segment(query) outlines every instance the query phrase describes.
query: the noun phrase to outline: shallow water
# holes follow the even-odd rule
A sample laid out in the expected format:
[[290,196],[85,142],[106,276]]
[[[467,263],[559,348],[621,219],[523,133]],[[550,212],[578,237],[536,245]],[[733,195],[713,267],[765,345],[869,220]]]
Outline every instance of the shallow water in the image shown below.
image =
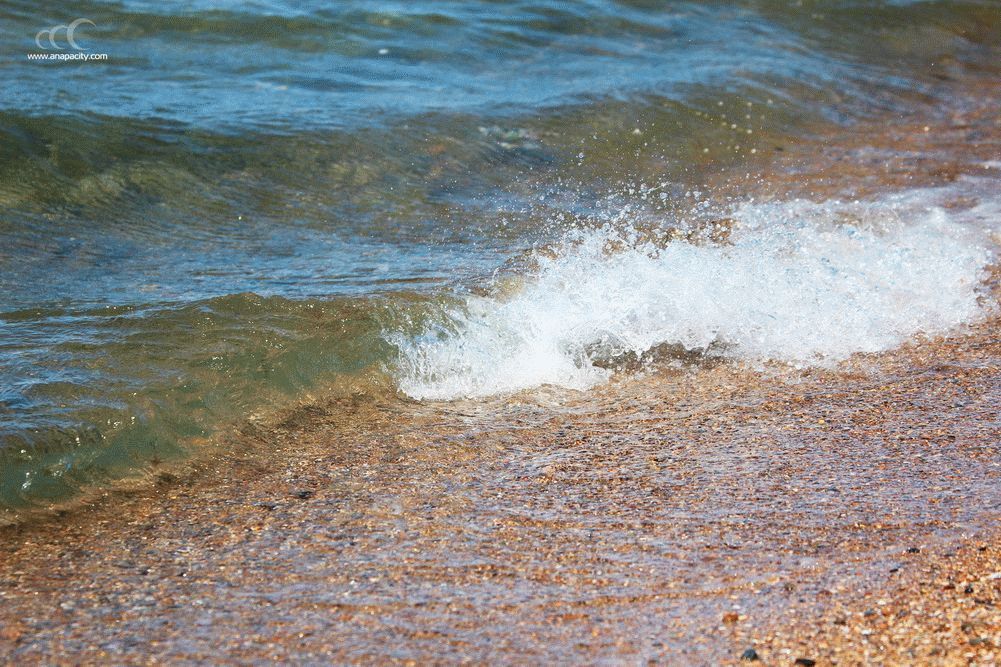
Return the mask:
[[[705,185],[723,174],[757,170],[760,158],[837,125],[931,116],[952,103],[950,83],[996,68],[1001,11],[993,2],[747,2],[729,4],[619,2],[423,3],[314,5],[218,3],[73,2],[55,11],[17,2],[2,7],[5,78],[0,109],[0,505],[11,508],[61,499],[191,452],[251,416],[318,394],[365,392],[385,397],[455,399],[555,384],[583,390],[641,362],[681,364],[690,352],[755,363],[832,364],[855,352],[888,349],[917,335],[941,332],[981,317],[981,277],[991,260],[993,220],[977,219],[977,207],[998,207],[992,180],[963,179],[943,190],[873,184],[863,201],[840,200],[829,192],[761,198]],[[38,30],[79,17],[92,20],[76,34],[83,47],[110,55],[106,62],[39,62],[26,59]]]

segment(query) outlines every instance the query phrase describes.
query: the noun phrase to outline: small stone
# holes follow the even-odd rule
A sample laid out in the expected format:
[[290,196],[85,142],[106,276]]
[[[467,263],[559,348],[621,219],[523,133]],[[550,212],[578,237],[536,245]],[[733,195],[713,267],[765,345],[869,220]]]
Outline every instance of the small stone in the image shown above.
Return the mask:
[[760,659],[759,656],[754,648],[748,648],[741,654],[740,659],[744,661],[757,661]]
[[738,622],[739,618],[739,613],[731,611],[723,614],[722,618],[722,622],[726,624],[733,624]]
[[296,490],[293,495],[300,499],[309,499],[314,495],[314,491],[310,490]]
[[964,591],[965,594],[971,594],[975,591],[974,590],[973,586],[969,584],[965,586]]
[[917,547],[911,547],[907,549],[907,553],[911,554],[915,554],[920,553],[921,549]]
[[23,632],[22,628],[15,626],[7,626],[0,629],[0,639],[11,642],[16,642],[21,639]]
[[795,665],[799,665],[803,667],[813,667],[816,665],[816,661],[809,658],[800,657],[795,660]]

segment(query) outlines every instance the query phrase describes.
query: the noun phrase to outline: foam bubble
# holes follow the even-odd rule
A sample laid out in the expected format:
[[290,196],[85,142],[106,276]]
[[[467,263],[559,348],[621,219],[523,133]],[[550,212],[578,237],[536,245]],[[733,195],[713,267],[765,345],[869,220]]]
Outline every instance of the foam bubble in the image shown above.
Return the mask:
[[734,230],[727,244],[697,244],[681,241],[658,245],[635,241],[633,231],[616,224],[572,235],[555,257],[538,255],[538,266],[512,294],[467,297],[463,305],[447,313],[447,320],[419,337],[394,341],[400,349],[399,387],[416,399],[452,399],[510,392],[547,384],[584,390],[609,378],[608,360],[630,353],[640,355],[665,344],[691,350],[720,349],[726,356],[746,360],[776,360],[798,365],[832,364],[854,353],[887,350],[916,335],[940,333],[979,316],[978,289],[990,256],[981,236],[955,223],[945,209],[913,204],[792,202],[741,206],[734,214]]

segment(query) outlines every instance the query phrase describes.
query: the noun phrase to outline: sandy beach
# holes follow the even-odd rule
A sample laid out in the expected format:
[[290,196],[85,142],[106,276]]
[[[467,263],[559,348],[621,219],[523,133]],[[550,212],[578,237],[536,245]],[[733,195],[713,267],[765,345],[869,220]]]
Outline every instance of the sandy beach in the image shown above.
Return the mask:
[[[544,399],[419,408],[405,425],[383,407],[349,401],[305,406],[271,428],[247,428],[228,455],[145,491],[112,494],[61,518],[4,532],[0,645],[7,660],[56,662],[328,661],[367,662],[660,662],[701,664],[737,661],[750,648],[767,664],[966,664],[993,664],[1001,638],[1001,553],[998,536],[1001,471],[998,462],[1001,341],[993,318],[963,335],[910,345],[895,353],[856,360],[855,369],[773,376],[723,365],[637,379],[604,388],[554,417]],[[619,395],[614,409],[600,396],[605,391]]]

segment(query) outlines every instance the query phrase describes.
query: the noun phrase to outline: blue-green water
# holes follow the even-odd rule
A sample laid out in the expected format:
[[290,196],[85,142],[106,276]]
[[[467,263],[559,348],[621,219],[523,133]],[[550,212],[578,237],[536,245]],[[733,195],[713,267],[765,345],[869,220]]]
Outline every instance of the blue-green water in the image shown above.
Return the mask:
[[[936,84],[997,61],[1001,10],[996,2],[629,2],[475,2],[126,2],[2,3],[0,22],[0,507],[48,503],[182,454],[255,412],[363,379],[392,392],[398,350],[424,345],[429,331],[454,329],[453,308],[510,260],[574,223],[632,207],[656,183],[659,196],[642,198],[643,215],[672,219],[707,172],[738,164],[759,147],[781,144],[825,123],[846,125],[875,114],[909,115],[939,103]],[[37,61],[37,32],[86,17],[74,35],[83,52],[109,55],[101,61]]]

